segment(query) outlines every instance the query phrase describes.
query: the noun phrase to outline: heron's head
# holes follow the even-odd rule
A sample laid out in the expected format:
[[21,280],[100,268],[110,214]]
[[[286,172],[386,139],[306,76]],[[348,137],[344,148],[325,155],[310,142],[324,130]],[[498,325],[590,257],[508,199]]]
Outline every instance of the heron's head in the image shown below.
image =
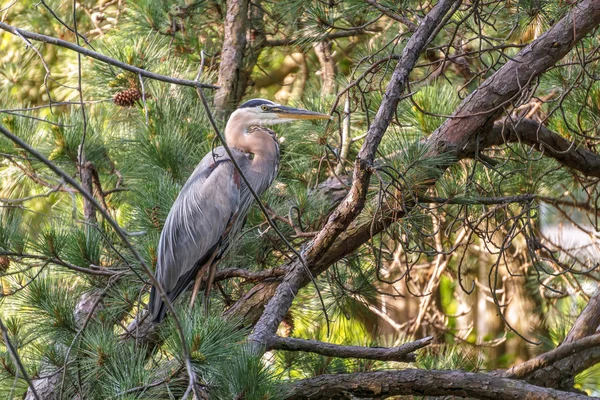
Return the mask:
[[294,108],[281,105],[265,99],[254,99],[246,102],[239,107],[231,116],[230,120],[236,120],[236,124],[244,125],[244,127],[259,125],[259,126],[272,125],[300,120],[330,119],[329,115],[298,108]]

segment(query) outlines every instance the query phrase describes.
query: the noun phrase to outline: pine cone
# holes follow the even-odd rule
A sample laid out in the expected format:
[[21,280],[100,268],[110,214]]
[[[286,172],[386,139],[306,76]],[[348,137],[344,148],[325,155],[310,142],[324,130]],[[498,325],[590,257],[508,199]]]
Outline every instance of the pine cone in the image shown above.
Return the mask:
[[141,92],[137,89],[127,89],[122,91],[115,94],[113,98],[113,102],[117,105],[123,107],[130,107],[134,105],[136,101],[141,100]]
[[0,256],[0,273],[4,273],[5,272],[9,269],[10,265],[10,259],[6,256]]

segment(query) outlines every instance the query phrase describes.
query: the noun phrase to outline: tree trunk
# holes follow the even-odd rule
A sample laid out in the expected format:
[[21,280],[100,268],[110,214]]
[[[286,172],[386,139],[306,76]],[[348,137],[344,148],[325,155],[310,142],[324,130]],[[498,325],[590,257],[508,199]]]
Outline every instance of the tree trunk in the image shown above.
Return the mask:
[[336,91],[336,84],[335,80],[336,72],[336,68],[335,61],[332,55],[332,41],[324,41],[313,44],[314,49],[321,66],[320,73],[323,83],[321,90],[321,95],[333,95]]
[[245,88],[241,86],[241,79],[242,73],[244,52],[246,45],[246,33],[248,25],[248,0],[227,0],[227,11],[224,23],[224,39],[219,69],[218,86],[220,86],[215,95],[214,103],[220,117],[227,117],[236,106],[241,98]]
[[224,24],[224,39],[219,70],[218,84],[219,88],[215,95],[214,105],[220,118],[226,119],[237,106],[243,97],[250,80],[252,71],[264,46],[265,40],[263,17],[263,12],[259,1],[250,5],[248,0],[227,0],[227,12]]

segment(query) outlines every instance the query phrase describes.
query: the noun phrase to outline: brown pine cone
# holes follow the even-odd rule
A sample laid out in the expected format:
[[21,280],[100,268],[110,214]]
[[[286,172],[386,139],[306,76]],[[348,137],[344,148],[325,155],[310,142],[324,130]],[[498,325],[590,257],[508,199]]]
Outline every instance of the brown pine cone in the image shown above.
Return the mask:
[[113,102],[117,105],[123,107],[130,107],[134,105],[136,101],[141,100],[141,92],[137,89],[127,89],[122,91],[115,94],[113,98]]
[[2,255],[1,257],[0,255],[0,273],[4,273],[5,272],[9,269],[10,265],[10,259],[6,256]]

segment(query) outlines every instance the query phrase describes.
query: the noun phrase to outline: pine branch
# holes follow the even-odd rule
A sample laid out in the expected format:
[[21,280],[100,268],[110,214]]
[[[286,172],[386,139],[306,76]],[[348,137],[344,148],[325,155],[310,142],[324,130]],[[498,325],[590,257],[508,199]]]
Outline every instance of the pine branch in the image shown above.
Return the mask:
[[74,271],[91,275],[113,277],[123,273],[104,269],[96,269],[80,267],[76,265],[67,262],[58,258],[47,257],[45,256],[33,254],[19,253],[12,252],[0,251],[1,256],[13,257],[39,260],[47,262],[61,266],[70,269]]
[[348,374],[328,374],[297,381],[291,385],[290,391],[284,400],[312,400],[337,398],[341,392],[361,398],[375,398],[379,399],[399,395],[430,396],[455,396],[491,400],[587,400],[600,398],[576,393],[564,392],[532,385],[522,381],[496,377],[486,374],[457,371],[444,371],[411,369],[407,370],[354,373]]
[[17,28],[0,21],[0,29],[4,30],[17,36],[32,40],[50,44],[69,49],[83,55],[96,59],[100,61],[137,74],[147,78],[173,84],[198,88],[218,89],[218,86],[203,83],[196,81],[171,77],[155,73],[142,69],[104,55],[77,45],[70,42],[49,36],[32,32]]
[[0,330],[2,331],[2,335],[4,343],[15,364],[18,368],[23,377],[26,381],[33,395],[36,400],[40,400],[39,396],[26,370],[16,349],[13,345],[10,339],[8,331],[1,318],[0,321]]

